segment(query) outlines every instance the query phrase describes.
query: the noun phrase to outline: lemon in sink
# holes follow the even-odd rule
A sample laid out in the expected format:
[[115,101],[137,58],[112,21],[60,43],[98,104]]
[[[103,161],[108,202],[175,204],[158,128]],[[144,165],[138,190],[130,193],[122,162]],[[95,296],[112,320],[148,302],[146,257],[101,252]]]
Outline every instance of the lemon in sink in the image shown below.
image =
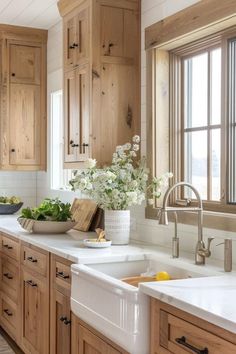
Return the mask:
[[161,272],[156,273],[156,276],[155,277],[157,281],[166,281],[171,279],[170,274],[169,276],[168,272],[164,271],[159,271]]

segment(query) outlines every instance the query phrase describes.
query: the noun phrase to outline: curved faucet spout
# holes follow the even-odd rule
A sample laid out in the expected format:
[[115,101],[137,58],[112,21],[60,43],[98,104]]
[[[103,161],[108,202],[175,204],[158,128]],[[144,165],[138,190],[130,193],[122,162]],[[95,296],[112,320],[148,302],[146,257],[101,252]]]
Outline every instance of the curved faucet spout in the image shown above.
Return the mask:
[[[188,211],[197,212],[198,214],[198,241],[196,246],[195,255],[195,263],[198,264],[205,264],[205,257],[202,256],[199,251],[200,249],[204,249],[205,247],[203,240],[203,207],[202,200],[200,194],[196,188],[191,184],[187,182],[179,182],[174,185],[167,190],[164,196],[163,203],[159,219],[159,224],[166,225],[168,225],[168,212],[190,212]],[[189,187],[194,193],[198,202],[198,207],[168,207],[167,204],[170,196],[172,192],[176,189],[181,186],[185,187]]]

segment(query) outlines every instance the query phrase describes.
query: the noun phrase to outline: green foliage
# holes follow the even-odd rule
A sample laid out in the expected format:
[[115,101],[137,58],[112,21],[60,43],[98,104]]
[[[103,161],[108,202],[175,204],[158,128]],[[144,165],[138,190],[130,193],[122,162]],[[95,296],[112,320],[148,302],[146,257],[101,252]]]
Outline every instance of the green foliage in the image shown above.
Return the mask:
[[29,208],[22,209],[21,216],[21,217],[29,219],[45,221],[64,221],[71,220],[71,210],[70,212],[71,204],[69,203],[65,203],[61,202],[58,198],[54,199],[51,199],[47,198],[36,208]]
[[0,196],[0,204],[19,204],[21,202],[20,198],[16,197],[17,196],[8,197]]

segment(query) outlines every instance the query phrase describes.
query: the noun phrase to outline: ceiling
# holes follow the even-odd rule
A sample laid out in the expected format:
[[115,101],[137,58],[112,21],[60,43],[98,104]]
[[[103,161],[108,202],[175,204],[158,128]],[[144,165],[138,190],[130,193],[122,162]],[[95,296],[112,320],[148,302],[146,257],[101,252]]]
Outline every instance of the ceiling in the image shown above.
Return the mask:
[[45,29],[48,29],[55,24],[60,20],[60,16],[57,7],[57,0],[0,0],[0,24],[7,24]]

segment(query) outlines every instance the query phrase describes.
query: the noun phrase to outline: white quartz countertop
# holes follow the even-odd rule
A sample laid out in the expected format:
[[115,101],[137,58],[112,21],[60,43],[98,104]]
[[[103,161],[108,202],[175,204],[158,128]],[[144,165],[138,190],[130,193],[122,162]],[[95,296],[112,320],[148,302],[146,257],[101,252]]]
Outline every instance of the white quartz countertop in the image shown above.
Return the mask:
[[207,259],[207,265],[203,266],[198,266],[194,264],[194,255],[181,252],[180,258],[174,260],[171,256],[171,250],[159,246],[137,243],[132,243],[126,246],[112,246],[106,249],[88,249],[83,244],[83,240],[90,237],[94,239],[94,233],[86,233],[73,230],[63,234],[50,235],[42,234],[32,234],[23,230],[17,221],[17,216],[0,216],[0,231],[48,251],[69,260],[74,263],[90,264],[93,263],[108,263],[120,261],[151,259],[152,257],[168,264],[177,266],[195,272],[203,274],[204,278],[197,278],[182,280],[176,280],[164,282],[153,282],[140,284],[140,290],[146,294],[169,304],[228,330],[236,334],[236,272],[224,273],[222,262],[211,259]]
[[231,332],[236,333],[236,277],[234,273],[230,275],[206,277],[204,278],[196,278],[185,280],[177,280],[161,282],[144,283],[140,285],[141,291],[148,295],[194,315]]

